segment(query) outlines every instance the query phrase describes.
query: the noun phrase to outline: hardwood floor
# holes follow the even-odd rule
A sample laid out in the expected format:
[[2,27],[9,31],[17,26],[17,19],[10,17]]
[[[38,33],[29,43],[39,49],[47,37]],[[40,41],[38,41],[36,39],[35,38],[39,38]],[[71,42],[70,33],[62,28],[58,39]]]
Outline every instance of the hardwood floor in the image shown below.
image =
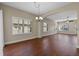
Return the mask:
[[70,35],[58,34],[54,34],[56,35],[52,35],[38,39],[34,39],[26,41],[13,44],[8,45],[4,47],[4,55],[7,56],[70,56],[79,55],[78,52],[79,54],[79,49],[76,49],[76,44],[77,36]]

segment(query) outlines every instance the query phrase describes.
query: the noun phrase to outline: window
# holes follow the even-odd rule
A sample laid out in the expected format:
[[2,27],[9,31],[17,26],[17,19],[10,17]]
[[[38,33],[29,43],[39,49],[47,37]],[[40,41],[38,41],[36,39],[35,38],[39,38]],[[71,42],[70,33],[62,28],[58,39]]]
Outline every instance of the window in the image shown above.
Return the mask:
[[19,30],[18,23],[18,18],[14,18],[13,16],[12,21],[12,25],[13,23],[12,30],[13,35],[14,34],[18,34],[18,28]]
[[59,28],[58,26],[59,30],[60,31],[68,31],[69,29],[68,23],[64,22],[61,22],[58,24]]
[[26,20],[24,20],[24,33],[28,33],[31,32],[31,22]]
[[69,29],[68,24],[64,24],[63,26],[63,30],[66,31],[70,30]]
[[23,21],[20,17],[18,20],[18,26],[19,30],[18,28],[18,34],[22,34],[23,32]]
[[48,30],[48,26],[46,22],[43,22],[43,32],[47,32]]
[[12,34],[17,34],[30,33],[31,31],[31,21],[29,20],[18,17],[12,17],[12,25],[13,23],[12,30]]

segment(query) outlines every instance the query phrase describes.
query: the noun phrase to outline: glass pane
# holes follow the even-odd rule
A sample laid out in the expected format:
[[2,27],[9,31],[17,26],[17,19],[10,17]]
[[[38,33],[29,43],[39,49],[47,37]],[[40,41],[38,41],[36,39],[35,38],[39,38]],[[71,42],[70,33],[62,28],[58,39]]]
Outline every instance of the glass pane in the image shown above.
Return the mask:
[[30,24],[30,20],[24,20],[24,24],[28,24],[29,25]]
[[45,22],[43,22],[43,32],[47,32],[47,23]]
[[19,24],[22,24],[22,18],[19,18]]
[[28,26],[24,26],[24,33],[30,33],[30,27]]
[[43,27],[43,32],[47,32],[47,27]]
[[19,34],[22,34],[23,33],[22,29],[23,30],[22,26],[19,25],[19,31],[18,29]]
[[13,25],[12,30],[13,35],[14,34],[18,34],[18,25]]
[[19,32],[21,30],[22,32],[23,22],[23,21],[20,17],[19,20]]
[[12,34],[18,34],[18,28],[19,30],[18,25],[18,18],[16,17],[12,17],[12,25],[13,23],[12,30]]
[[19,31],[18,29],[19,34],[22,34],[23,33],[22,29],[23,31],[23,24],[22,20],[23,22],[22,18],[19,18]]
[[43,22],[43,26],[47,26],[47,23]]
[[18,17],[12,17],[12,23],[18,23]]
[[59,31],[62,31],[63,29],[61,24],[59,27]]
[[68,24],[65,24],[63,27],[63,29],[64,31],[68,31]]

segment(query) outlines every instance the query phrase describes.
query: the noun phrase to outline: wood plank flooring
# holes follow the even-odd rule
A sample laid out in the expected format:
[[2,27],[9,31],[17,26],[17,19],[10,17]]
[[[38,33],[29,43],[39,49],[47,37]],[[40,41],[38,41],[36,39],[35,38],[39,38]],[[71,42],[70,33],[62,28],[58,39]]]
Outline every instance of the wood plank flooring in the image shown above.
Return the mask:
[[29,40],[27,41],[17,43],[8,45],[4,47],[4,55],[7,56],[70,56],[79,55],[79,49],[76,49],[76,44],[77,36],[71,35],[57,34],[53,35],[52,35],[41,38]]

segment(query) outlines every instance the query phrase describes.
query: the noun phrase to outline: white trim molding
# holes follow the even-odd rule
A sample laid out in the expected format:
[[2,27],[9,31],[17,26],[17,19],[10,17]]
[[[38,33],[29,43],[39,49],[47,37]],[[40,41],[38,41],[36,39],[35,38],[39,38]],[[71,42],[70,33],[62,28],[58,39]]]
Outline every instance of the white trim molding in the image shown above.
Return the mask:
[[13,41],[5,42],[5,45],[9,44],[16,43],[24,41],[34,39],[38,37],[36,36],[34,37],[33,37],[25,39]]

